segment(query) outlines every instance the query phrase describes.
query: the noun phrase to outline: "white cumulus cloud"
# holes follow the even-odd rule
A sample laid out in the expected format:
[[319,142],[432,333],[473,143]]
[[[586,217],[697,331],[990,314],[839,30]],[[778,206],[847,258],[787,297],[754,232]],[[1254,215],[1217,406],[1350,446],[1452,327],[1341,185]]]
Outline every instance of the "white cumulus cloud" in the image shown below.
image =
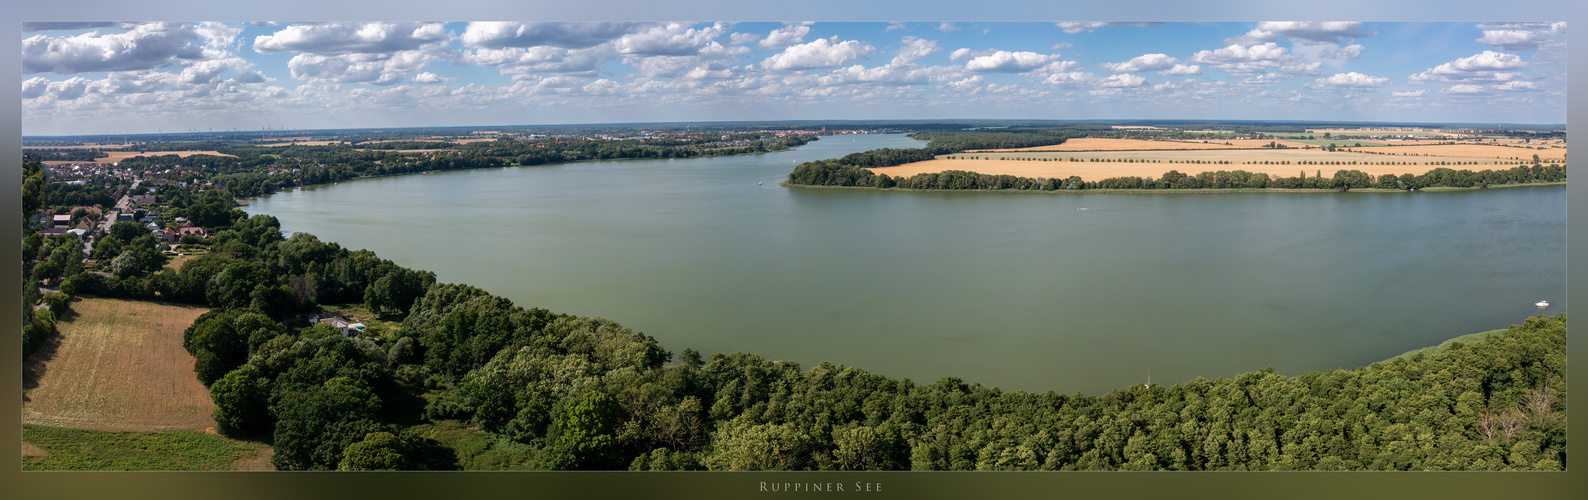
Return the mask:
[[72,73],[149,70],[176,62],[219,58],[227,55],[213,47],[216,43],[224,41],[226,31],[213,29],[213,24],[202,32],[195,26],[183,23],[149,23],[129,26],[126,32],[103,34],[97,31],[69,37],[53,37],[41,34],[22,40],[22,69],[24,74],[50,72],[63,75]]
[[1536,50],[1539,46],[1538,41],[1535,37],[1533,32],[1521,30],[1484,30],[1484,35],[1475,41],[1510,51],[1521,51]]
[[1375,36],[1376,32],[1365,31],[1362,22],[1261,22],[1254,31],[1282,35],[1297,41],[1316,44],[1327,43],[1339,43],[1348,38],[1359,38]]
[[1099,83],[1100,86],[1109,87],[1135,87],[1143,85],[1147,80],[1143,77],[1130,74],[1119,74],[1110,76]]
[[567,49],[589,48],[654,25],[643,23],[588,22],[569,23],[471,22],[466,27],[459,40],[468,47],[498,49],[512,47],[524,48],[542,46],[548,46]]
[[1366,75],[1355,72],[1339,73],[1328,77],[1316,79],[1310,86],[1314,88],[1339,88],[1343,87],[1356,88],[1367,88],[1383,86],[1389,82],[1388,78]]
[[627,55],[652,56],[680,56],[695,55],[708,46],[714,43],[714,39],[726,32],[728,27],[719,23],[708,27],[697,29],[686,23],[672,23],[621,36],[613,43],[620,53]]
[[1422,97],[1428,93],[1428,89],[1420,89],[1413,91],[1398,91],[1392,92],[1392,96],[1397,97]]
[[1157,73],[1158,75],[1165,76],[1190,75],[1199,75],[1202,73],[1200,65],[1192,65],[1176,64],[1171,67]]
[[1047,85],[1068,86],[1074,86],[1089,85],[1099,80],[1094,74],[1083,72],[1069,72],[1065,73],[1055,73],[1047,76],[1042,83]]
[[803,38],[811,32],[812,28],[808,26],[800,25],[793,26],[787,26],[771,31],[765,39],[761,40],[758,44],[761,48],[780,50],[796,44],[805,42]]
[[1046,55],[1033,52],[1012,52],[999,50],[990,54],[978,56],[967,61],[965,68],[970,71],[977,72],[1000,72],[1011,73],[1026,72],[1042,68],[1060,60],[1060,54]]
[[835,36],[831,39],[818,39],[808,43],[790,46],[779,53],[765,59],[761,64],[764,68],[783,71],[844,66],[865,56],[876,52],[875,47],[861,41],[851,40],[839,42]]
[[440,23],[375,23],[337,23],[292,25],[270,35],[262,35],[255,38],[253,49],[261,53],[271,53],[287,51],[326,56],[353,54],[377,54],[416,50],[425,45],[446,40],[449,36]]
[[1145,54],[1120,63],[1101,63],[1098,67],[1118,73],[1167,70],[1173,68],[1180,63],[1179,59],[1163,54]]
[[1525,68],[1529,64],[1517,55],[1486,50],[1482,53],[1448,62],[1411,76],[1410,80],[1415,83],[1430,81],[1457,82],[1491,80],[1509,78],[1503,71]]
[[1263,44],[1250,46],[1230,45],[1220,49],[1199,51],[1191,57],[1191,61],[1209,65],[1235,75],[1249,75],[1271,69],[1277,69],[1282,73],[1293,75],[1300,74],[1316,74],[1322,63],[1307,63],[1271,41]]
[[932,54],[941,50],[935,41],[931,40],[923,39],[912,36],[905,36],[901,41],[901,46],[892,64],[902,64],[909,63]]

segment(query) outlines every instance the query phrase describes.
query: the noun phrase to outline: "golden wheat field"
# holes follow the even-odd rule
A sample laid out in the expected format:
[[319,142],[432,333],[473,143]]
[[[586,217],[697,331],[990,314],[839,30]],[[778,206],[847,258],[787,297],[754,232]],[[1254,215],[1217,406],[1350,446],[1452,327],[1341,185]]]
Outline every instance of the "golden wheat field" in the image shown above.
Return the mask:
[[[1195,142],[1171,141],[1105,138],[1075,138],[1067,140],[1061,144],[1026,148],[985,150],[998,152],[1015,151],[1115,151],[1138,150],[1185,150],[1208,149],[1236,149],[1243,146]],[[1244,147],[1257,147],[1253,145]]]
[[37,385],[25,390],[22,409],[24,423],[98,430],[149,431],[154,430],[201,430],[214,426],[211,416],[214,405],[193,371],[194,359],[182,346],[182,333],[206,308],[100,298],[85,298],[71,303],[72,312],[59,322],[59,344],[52,352],[46,347],[40,359],[28,360]]
[[[140,156],[153,156],[170,155],[174,154],[180,157],[187,157],[197,155],[210,155],[236,158],[235,155],[226,154],[215,151],[150,151],[146,152],[130,151],[107,151],[109,156],[93,160],[94,163],[116,163],[129,158]],[[84,163],[79,161],[44,161],[43,164],[50,165],[54,165]]]
[[1391,146],[1378,149],[1380,151],[1426,156],[1490,158],[1532,160],[1532,156],[1537,154],[1543,162],[1555,161],[1565,161],[1567,148],[1550,148],[1542,150],[1530,148],[1469,144],[1455,144],[1453,145],[1421,145]]
[[320,146],[340,143],[343,141],[299,141],[295,142],[278,142],[262,144],[256,146],[269,147],[300,146]]
[[[1441,166],[1456,169],[1510,168],[1494,158],[1397,156],[1350,152],[1329,152],[1316,149],[1249,149],[1150,151],[1043,151],[968,153],[940,156],[932,160],[882,168],[872,168],[872,172],[898,177],[948,170],[963,170],[989,174],[1050,178],[1076,176],[1089,181],[1122,176],[1157,177],[1170,170],[1191,174],[1221,170],[1242,170],[1292,178],[1304,170],[1309,177],[1321,172],[1329,177],[1337,170],[1359,170],[1372,175],[1395,174],[1420,174]],[[1358,165],[1311,165],[1298,163],[1303,162],[1346,162],[1357,161]],[[1476,162],[1476,165],[1438,165],[1439,162]],[[1214,164],[1228,160],[1230,164]],[[1104,162],[1090,159],[1113,160]]]

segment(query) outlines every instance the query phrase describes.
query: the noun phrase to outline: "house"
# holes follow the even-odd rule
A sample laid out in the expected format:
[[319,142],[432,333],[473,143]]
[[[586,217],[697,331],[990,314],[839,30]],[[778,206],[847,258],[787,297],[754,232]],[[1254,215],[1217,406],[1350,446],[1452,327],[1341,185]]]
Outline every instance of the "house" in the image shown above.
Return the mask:
[[188,223],[188,219],[184,217],[176,217],[173,222],[180,224],[184,224]]
[[206,231],[201,227],[195,226],[190,223],[186,223],[177,229],[178,233],[183,236],[190,235],[195,235],[201,237],[207,237],[208,235]]
[[146,224],[146,227],[153,233],[157,234],[163,231],[158,224],[151,221]]
[[170,228],[166,228],[158,231],[155,234],[160,241],[167,242],[177,241],[180,235],[176,230]]
[[316,324],[325,323],[337,328],[342,335],[350,337],[359,332],[364,331],[365,325],[338,312],[323,312],[321,313],[311,314],[307,315],[311,324]]
[[75,224],[74,229],[81,230],[87,233],[92,233],[97,227],[93,220],[85,217],[76,225]]
[[134,215],[129,212],[123,212],[117,214],[117,222],[134,222]]
[[156,195],[137,195],[131,197],[133,205],[151,205],[156,203]]
[[59,227],[64,228],[70,225],[71,219],[71,215],[54,215],[52,218],[54,227]]

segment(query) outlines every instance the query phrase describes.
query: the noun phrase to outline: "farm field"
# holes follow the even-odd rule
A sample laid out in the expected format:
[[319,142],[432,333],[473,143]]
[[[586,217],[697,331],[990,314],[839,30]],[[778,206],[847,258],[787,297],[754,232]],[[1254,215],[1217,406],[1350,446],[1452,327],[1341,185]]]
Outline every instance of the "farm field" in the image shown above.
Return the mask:
[[[1407,157],[1361,153],[1290,149],[1243,149],[1237,150],[1023,152],[963,153],[953,155],[955,159],[942,156],[932,160],[869,170],[896,177],[948,170],[963,170],[989,174],[1005,174],[1026,177],[1062,177],[1077,176],[1089,181],[1122,176],[1157,177],[1172,169],[1189,174],[1221,170],[1244,170],[1291,178],[1303,170],[1314,176],[1321,169],[1326,177],[1339,169],[1359,170],[1371,175],[1396,174],[1421,174],[1438,166],[1433,162],[1478,162],[1478,165],[1445,165],[1450,168],[1480,170],[1488,168],[1510,168],[1494,158],[1462,157]],[[1335,162],[1357,161],[1357,165],[1299,165],[1298,161]],[[1137,160],[1133,162],[1069,161],[1069,157],[1080,159]],[[1413,163],[1392,165],[1376,164],[1382,162]],[[1212,164],[1217,161],[1230,161],[1230,164]],[[972,155],[983,159],[960,159]],[[1203,163],[1183,163],[1197,160]],[[1271,164],[1286,161],[1291,164]]]
[[1386,142],[1377,142],[1364,140],[1348,139],[1334,139],[1293,139],[1284,141],[1287,145],[1296,144],[1302,144],[1316,146],[1327,146],[1330,144],[1334,144],[1339,147],[1355,147],[1359,144],[1363,147],[1387,146],[1391,144]]
[[1318,135],[1325,133],[1330,133],[1334,135],[1403,135],[1423,136],[1448,135],[1436,129],[1410,128],[1404,129],[1309,129],[1308,133]]
[[[262,445],[237,441],[198,431],[127,432],[121,431],[99,431],[31,425],[23,425],[24,449],[23,470],[73,470],[96,471],[151,470],[270,470],[268,459],[271,448]],[[265,457],[264,467],[259,466],[260,457]]]
[[1551,148],[1542,150],[1529,148],[1470,144],[1456,144],[1454,145],[1421,145],[1397,146],[1383,151],[1416,155],[1454,157],[1519,159],[1531,161],[1532,155],[1537,154],[1543,162],[1558,161],[1565,161],[1567,149],[1563,148]]
[[[216,151],[149,151],[145,152],[131,151],[107,151],[109,156],[96,159],[92,162],[101,163],[114,163],[129,158],[140,156],[156,156],[176,154],[180,157],[187,157],[197,155],[209,155],[231,157],[236,157],[233,155],[220,153]],[[79,161],[44,161],[43,163],[47,165],[54,165],[84,163]]]
[[308,141],[286,142],[277,142],[262,144],[257,144],[256,146],[270,147],[299,146],[320,146],[340,143],[344,141],[337,140],[339,141]]
[[[1077,138],[1068,140],[1061,144],[1028,148],[985,150],[988,151],[1093,151],[1154,150],[1184,150],[1207,149],[1237,149],[1243,146],[1195,142],[1167,141],[1128,139],[1102,138]],[[1244,147],[1257,147],[1253,145]]]
[[182,346],[182,333],[206,308],[89,297],[72,303],[71,312],[57,325],[60,331],[59,344],[39,365],[30,365],[36,374],[35,385],[24,391],[22,410],[24,424],[120,431],[203,430],[214,426],[210,415],[214,407],[205,388],[193,373],[194,359]]

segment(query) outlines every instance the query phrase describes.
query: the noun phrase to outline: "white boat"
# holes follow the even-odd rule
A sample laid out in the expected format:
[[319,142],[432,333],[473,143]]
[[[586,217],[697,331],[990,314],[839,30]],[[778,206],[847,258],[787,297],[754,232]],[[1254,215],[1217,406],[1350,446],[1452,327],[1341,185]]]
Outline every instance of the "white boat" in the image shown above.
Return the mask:
[[1535,303],[1535,306],[1542,308],[1550,306],[1548,305],[1550,304],[1546,301],[1542,301]]

